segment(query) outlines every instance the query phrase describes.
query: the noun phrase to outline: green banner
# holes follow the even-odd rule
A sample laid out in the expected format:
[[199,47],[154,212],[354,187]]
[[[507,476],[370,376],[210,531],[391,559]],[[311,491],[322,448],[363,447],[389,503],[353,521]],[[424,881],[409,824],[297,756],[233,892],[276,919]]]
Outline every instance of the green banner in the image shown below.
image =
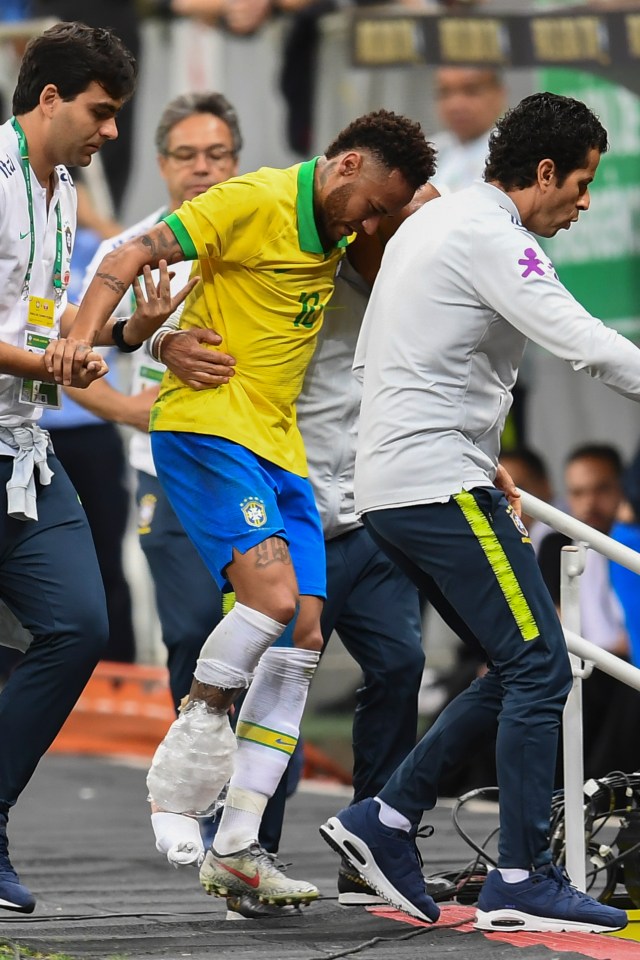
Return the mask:
[[596,113],[607,130],[610,144],[609,152],[602,157],[591,191],[591,207],[568,232],[562,231],[548,243],[547,249],[564,284],[589,311],[640,344],[640,100],[627,89],[585,72],[563,68],[538,70],[538,88],[582,100]]

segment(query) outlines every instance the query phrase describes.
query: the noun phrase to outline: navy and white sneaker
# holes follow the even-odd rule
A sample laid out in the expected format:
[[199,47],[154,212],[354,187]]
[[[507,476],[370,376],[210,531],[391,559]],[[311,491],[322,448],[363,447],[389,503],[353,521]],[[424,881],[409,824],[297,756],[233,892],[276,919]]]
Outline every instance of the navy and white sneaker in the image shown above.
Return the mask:
[[535,871],[526,879],[517,883],[506,883],[497,868],[491,871],[483,885],[479,897],[475,924],[478,929],[495,931],[608,932],[623,929],[628,923],[627,912],[602,903],[582,892],[572,885],[566,873],[551,863]]
[[440,917],[440,911],[432,897],[427,894],[416,844],[416,828],[409,832],[385,826],[379,819],[379,805],[373,798],[367,798],[342,810],[320,827],[320,833],[329,845],[354,866],[369,886],[396,908],[424,921],[434,922]]
[[0,815],[0,908],[6,909],[18,912],[29,913],[33,912],[36,904],[36,900],[26,886],[21,883],[9,859],[7,834],[6,833],[6,817]]

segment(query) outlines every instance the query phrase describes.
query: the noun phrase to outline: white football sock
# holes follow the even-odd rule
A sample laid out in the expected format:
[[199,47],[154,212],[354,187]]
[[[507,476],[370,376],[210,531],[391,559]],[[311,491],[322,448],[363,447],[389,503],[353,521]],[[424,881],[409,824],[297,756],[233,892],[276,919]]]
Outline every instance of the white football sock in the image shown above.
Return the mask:
[[379,820],[386,826],[393,829],[400,829],[409,832],[411,829],[411,822],[401,813],[376,796],[374,799],[380,805],[379,816]]
[[242,705],[236,729],[238,747],[234,760],[234,771],[214,846],[217,853],[225,855],[244,848],[256,841],[264,806],[275,791],[297,743],[300,723],[310,682],[319,658],[319,652],[295,648],[270,648],[263,656],[256,670],[255,677]]
[[245,688],[249,686],[253,672],[262,655],[282,633],[286,626],[259,612],[236,601],[232,609],[225,615],[206,640],[201,650],[194,675],[198,681],[225,689]]

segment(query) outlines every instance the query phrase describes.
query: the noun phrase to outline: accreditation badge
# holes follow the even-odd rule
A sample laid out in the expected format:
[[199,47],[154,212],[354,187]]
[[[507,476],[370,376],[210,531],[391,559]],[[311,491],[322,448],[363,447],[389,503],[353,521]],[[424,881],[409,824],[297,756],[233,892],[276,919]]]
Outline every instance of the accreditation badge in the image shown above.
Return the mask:
[[[58,384],[36,379],[24,379],[20,381],[18,398],[20,402],[58,410],[61,406],[61,390]],[[43,355],[51,339],[47,334],[29,330],[25,330],[25,348],[31,352]],[[53,306],[53,301],[48,301]]]

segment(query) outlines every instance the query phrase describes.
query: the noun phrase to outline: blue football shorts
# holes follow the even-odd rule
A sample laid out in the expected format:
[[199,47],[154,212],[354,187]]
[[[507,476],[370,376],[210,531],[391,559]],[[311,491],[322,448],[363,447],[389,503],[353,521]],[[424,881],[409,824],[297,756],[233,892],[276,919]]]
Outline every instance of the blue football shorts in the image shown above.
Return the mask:
[[326,564],[323,532],[310,481],[273,464],[239,444],[219,437],[184,432],[152,431],[151,436],[153,456],[159,479],[180,522],[221,589],[226,585],[225,569],[233,558],[233,549],[243,553],[271,537],[279,537],[287,542],[297,579],[300,594],[326,598]]

